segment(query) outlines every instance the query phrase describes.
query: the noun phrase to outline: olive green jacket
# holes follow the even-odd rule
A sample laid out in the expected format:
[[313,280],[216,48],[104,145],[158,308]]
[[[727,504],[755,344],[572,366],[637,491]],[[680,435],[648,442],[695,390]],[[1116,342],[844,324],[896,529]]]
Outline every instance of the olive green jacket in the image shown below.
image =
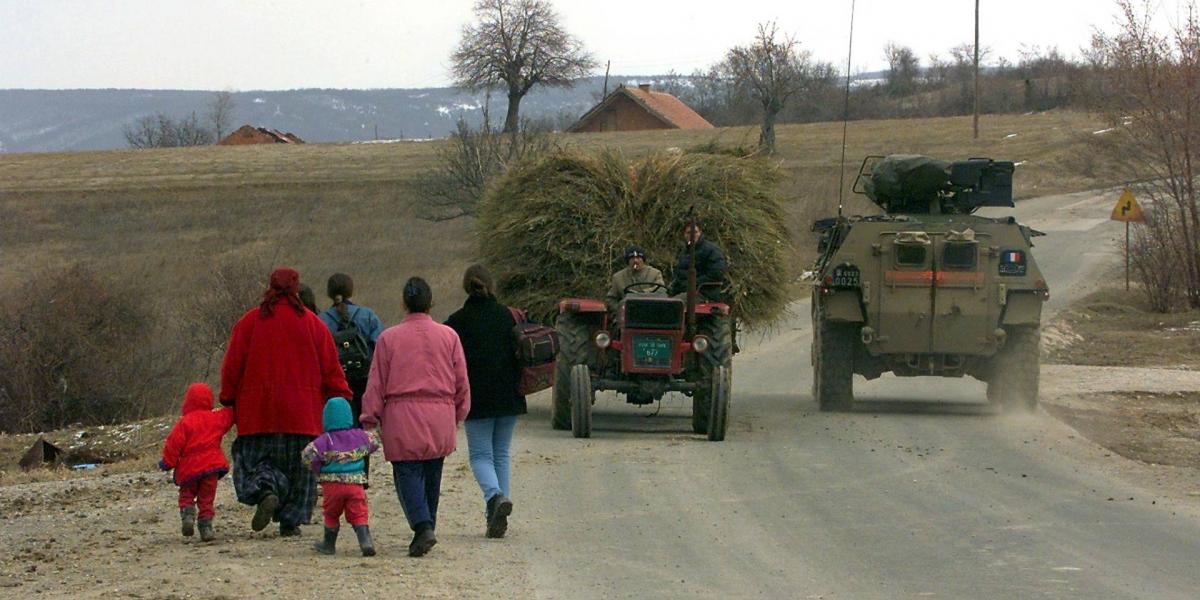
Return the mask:
[[[613,274],[610,286],[606,296],[606,304],[610,310],[615,310],[624,296],[626,288],[635,283],[646,283],[647,285],[637,287],[630,291],[640,293],[665,292],[665,288],[664,281],[661,271],[648,265],[644,265],[639,271],[634,271],[631,267],[627,267]],[[656,283],[664,286],[663,288],[656,288],[648,283]]]

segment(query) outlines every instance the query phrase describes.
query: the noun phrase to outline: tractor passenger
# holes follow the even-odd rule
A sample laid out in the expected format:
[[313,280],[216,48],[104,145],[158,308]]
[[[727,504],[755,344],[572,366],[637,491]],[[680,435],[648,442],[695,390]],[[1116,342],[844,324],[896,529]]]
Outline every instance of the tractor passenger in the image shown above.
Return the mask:
[[629,246],[624,255],[627,267],[613,274],[610,286],[606,296],[606,303],[609,310],[615,312],[620,302],[627,292],[638,293],[646,293],[663,292],[667,289],[661,272],[657,269],[646,264],[646,255],[643,249],[637,246]]
[[704,236],[700,223],[693,220],[684,227],[685,246],[678,256],[673,272],[673,279],[670,292],[673,296],[685,294],[687,290],[691,251],[691,246],[694,245],[696,264],[696,280],[698,288],[698,296],[701,301],[721,302],[721,289],[725,281],[725,276],[728,266],[723,253],[717,245]]

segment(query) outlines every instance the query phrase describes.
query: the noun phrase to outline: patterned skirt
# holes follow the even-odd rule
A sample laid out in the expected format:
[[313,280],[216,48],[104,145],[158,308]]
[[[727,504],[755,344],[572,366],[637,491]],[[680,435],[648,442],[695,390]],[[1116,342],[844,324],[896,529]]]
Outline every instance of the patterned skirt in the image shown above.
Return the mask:
[[233,471],[233,482],[238,501],[245,504],[256,505],[268,494],[273,494],[281,501],[273,519],[286,526],[296,526],[310,522],[316,499],[316,479],[311,469],[305,467],[301,458],[302,449],[315,438],[310,436],[295,434],[258,434],[237,437],[232,445]]

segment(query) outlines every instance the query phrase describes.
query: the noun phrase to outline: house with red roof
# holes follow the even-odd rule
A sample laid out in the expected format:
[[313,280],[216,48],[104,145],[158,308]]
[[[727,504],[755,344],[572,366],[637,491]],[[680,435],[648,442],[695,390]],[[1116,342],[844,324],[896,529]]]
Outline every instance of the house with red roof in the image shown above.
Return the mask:
[[713,125],[673,95],[663,92],[651,91],[651,84],[641,84],[635,88],[621,85],[585,114],[566,131],[578,132],[631,131],[665,129],[712,129]]
[[305,142],[294,134],[289,132],[285,133],[275,129],[257,127],[247,124],[234,131],[223,139],[217,142],[217,145],[239,145],[262,144],[301,144]]

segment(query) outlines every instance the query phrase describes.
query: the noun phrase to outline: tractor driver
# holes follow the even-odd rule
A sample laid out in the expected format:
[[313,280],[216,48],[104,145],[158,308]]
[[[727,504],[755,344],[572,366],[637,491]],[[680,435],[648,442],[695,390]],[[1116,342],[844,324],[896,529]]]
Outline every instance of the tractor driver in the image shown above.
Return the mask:
[[629,246],[624,255],[627,266],[623,269],[613,274],[609,289],[606,295],[606,304],[609,310],[615,313],[620,302],[627,292],[642,293],[662,292],[667,289],[661,272],[657,269],[646,264],[646,255],[643,249],[637,246]]
[[716,244],[703,235],[701,224],[697,221],[691,221],[684,227],[685,246],[678,256],[673,272],[673,279],[670,291],[671,296],[686,294],[687,290],[691,251],[691,246],[695,246],[696,278],[698,288],[698,296],[702,301],[721,302],[721,288],[725,281],[725,276],[728,266],[723,253]]

